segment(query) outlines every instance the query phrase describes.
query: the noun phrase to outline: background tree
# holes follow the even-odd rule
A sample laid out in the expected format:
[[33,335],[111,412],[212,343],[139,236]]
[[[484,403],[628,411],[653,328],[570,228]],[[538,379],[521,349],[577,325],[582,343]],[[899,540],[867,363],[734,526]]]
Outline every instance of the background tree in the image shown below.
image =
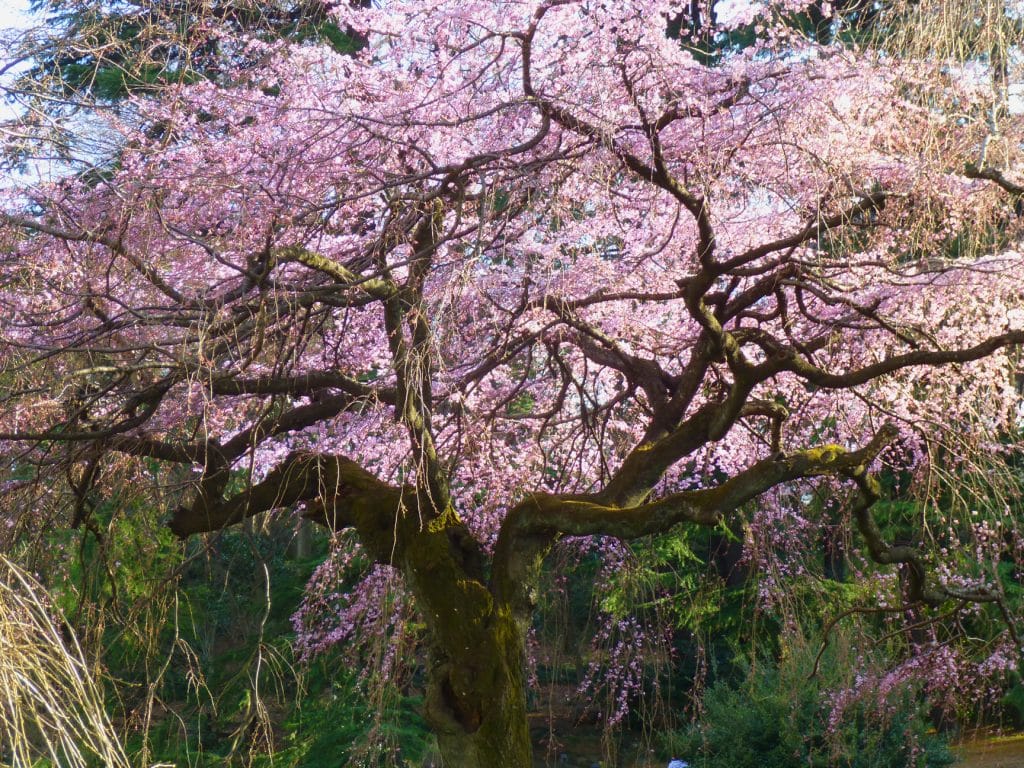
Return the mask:
[[[224,43],[229,63],[253,60],[225,85],[209,78],[138,101],[130,117],[107,114],[103,130],[122,139],[118,167],[86,181],[68,180],[6,192],[0,273],[7,509],[33,512],[10,520],[10,531],[32,528],[46,509],[86,526],[100,501],[130,489],[181,538],[212,532],[276,510],[295,510],[333,531],[354,530],[366,557],[402,580],[427,631],[426,713],[447,765],[528,766],[524,648],[541,563],[560,539],[595,536],[629,541],[686,523],[796,542],[820,523],[855,530],[868,557],[902,576],[877,594],[921,613],[979,601],[1007,613],[997,559],[1018,552],[1015,518],[965,575],[947,549],[889,543],[872,515],[883,465],[924,474],[937,444],[954,448],[943,460],[1003,448],[1018,435],[1015,349],[1024,339],[1013,140],[994,163],[992,105],[1000,96],[939,50],[901,60],[805,40],[769,6],[761,11],[767,34],[746,50],[708,67],[664,34],[673,5],[554,2],[528,6],[395,3],[380,9],[336,8],[336,24],[367,41],[353,56],[325,46],[242,39]],[[1018,637],[1010,617],[999,650],[1011,659]],[[1001,136],[1014,137],[1020,118],[1007,112],[997,123]],[[837,500],[827,517],[809,501],[817,492]]]
[[[55,151],[63,160],[85,156],[94,163],[110,159],[83,150],[84,137],[97,128],[83,117],[98,108],[130,110],[130,97],[153,93],[170,86],[211,78],[227,86],[238,71],[257,65],[259,60],[250,59],[230,40],[248,36],[263,40],[320,41],[342,53],[356,51],[363,41],[334,23],[327,3],[316,0],[289,2],[262,2],[258,0],[227,0],[223,2],[133,2],[113,4],[102,0],[32,0],[30,10],[42,22],[8,42],[11,50],[8,66],[21,64],[18,74],[4,91],[7,100],[23,112],[4,147],[9,159],[23,162],[40,154],[49,159]],[[367,0],[352,0],[356,7],[369,5]]]

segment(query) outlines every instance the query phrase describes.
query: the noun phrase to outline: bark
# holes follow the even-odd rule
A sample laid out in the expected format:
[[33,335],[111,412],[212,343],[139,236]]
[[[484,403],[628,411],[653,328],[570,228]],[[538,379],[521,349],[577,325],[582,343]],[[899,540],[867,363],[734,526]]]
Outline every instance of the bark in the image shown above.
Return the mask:
[[[528,768],[532,765],[532,749],[529,736],[526,704],[524,635],[515,621],[497,617],[482,648],[469,648],[456,655],[449,649],[435,648],[431,650],[426,716],[437,737],[443,765],[447,768]],[[472,688],[486,697],[478,699],[481,706],[477,712],[460,711],[460,700],[473,699]],[[461,685],[462,691],[454,690]]]
[[437,737],[444,765],[450,768],[528,768],[532,765],[526,706],[525,669],[525,613],[514,611],[510,603],[496,598],[486,584],[477,551],[452,509],[415,533],[414,540],[404,547],[403,571],[427,625],[430,647],[425,715]]

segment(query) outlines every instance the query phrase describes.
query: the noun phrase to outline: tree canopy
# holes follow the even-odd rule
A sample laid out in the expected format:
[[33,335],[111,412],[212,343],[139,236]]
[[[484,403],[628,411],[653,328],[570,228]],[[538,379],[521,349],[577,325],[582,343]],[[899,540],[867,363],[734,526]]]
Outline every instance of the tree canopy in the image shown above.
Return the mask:
[[[936,44],[906,53],[808,38],[786,20],[802,3],[765,4],[720,25],[759,24],[757,41],[708,63],[665,32],[680,10],[672,3],[555,0],[523,3],[388,2],[375,9],[336,5],[333,22],[366,42],[359,50],[218,32],[224,76],[177,84],[95,117],[120,150],[103,173],[5,189],[0,222],[0,421],[9,534],[37,525],[46,513],[86,526],[97,500],[131,485],[180,538],[211,532],[275,510],[293,511],[334,531],[353,529],[368,557],[401,575],[429,634],[427,714],[447,765],[529,766],[523,657],[539,564],[561,538],[596,536],[628,541],[679,526],[778,525],[798,538],[826,522],[805,503],[809,488],[825,487],[870,559],[904,574],[904,604],[926,608],[972,601],[1002,604],[996,573],[959,574],[948,551],[886,540],[872,514],[883,469],[926,479],[930,469],[1016,449],[1019,437],[1018,348],[1024,340],[1024,260],[1018,250],[1020,116],[1006,105],[1016,62],[993,48],[971,60]],[[900,10],[900,24],[933,24],[947,6],[922,2]],[[990,27],[1013,33],[1005,11],[993,12]],[[1007,554],[999,543],[981,559]]]

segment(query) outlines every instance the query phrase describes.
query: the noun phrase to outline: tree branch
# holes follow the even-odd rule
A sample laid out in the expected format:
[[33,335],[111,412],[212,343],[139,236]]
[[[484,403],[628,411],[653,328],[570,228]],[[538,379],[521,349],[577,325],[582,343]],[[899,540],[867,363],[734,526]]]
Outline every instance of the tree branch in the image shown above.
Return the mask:
[[674,493],[655,501],[624,508],[602,503],[594,496],[559,496],[535,493],[510,511],[500,531],[495,554],[495,591],[511,599],[526,581],[528,572],[561,536],[604,535],[626,540],[667,531],[675,525],[686,522],[706,526],[717,526],[730,513],[779,484],[816,476],[866,477],[866,468],[899,434],[893,425],[887,424],[862,448],[852,452],[834,444],[811,448],[786,455],[776,455],[753,464],[717,487]]

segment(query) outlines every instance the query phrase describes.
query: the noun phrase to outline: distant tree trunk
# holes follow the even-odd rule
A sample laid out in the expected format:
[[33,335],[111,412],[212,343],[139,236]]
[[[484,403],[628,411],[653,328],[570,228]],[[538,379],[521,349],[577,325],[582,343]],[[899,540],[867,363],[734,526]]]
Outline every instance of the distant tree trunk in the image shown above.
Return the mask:
[[845,582],[847,578],[847,563],[844,536],[844,531],[838,526],[829,526],[824,529],[822,536],[822,554],[823,570],[825,578],[839,582]]
[[709,556],[716,573],[728,587],[740,587],[747,583],[750,575],[750,569],[744,562],[744,546],[742,541],[734,535],[730,536],[714,533],[709,538]]
[[311,552],[312,538],[312,525],[310,521],[305,519],[300,518],[296,526],[293,537],[289,543],[287,553],[290,558],[296,560],[303,560],[309,557]]

